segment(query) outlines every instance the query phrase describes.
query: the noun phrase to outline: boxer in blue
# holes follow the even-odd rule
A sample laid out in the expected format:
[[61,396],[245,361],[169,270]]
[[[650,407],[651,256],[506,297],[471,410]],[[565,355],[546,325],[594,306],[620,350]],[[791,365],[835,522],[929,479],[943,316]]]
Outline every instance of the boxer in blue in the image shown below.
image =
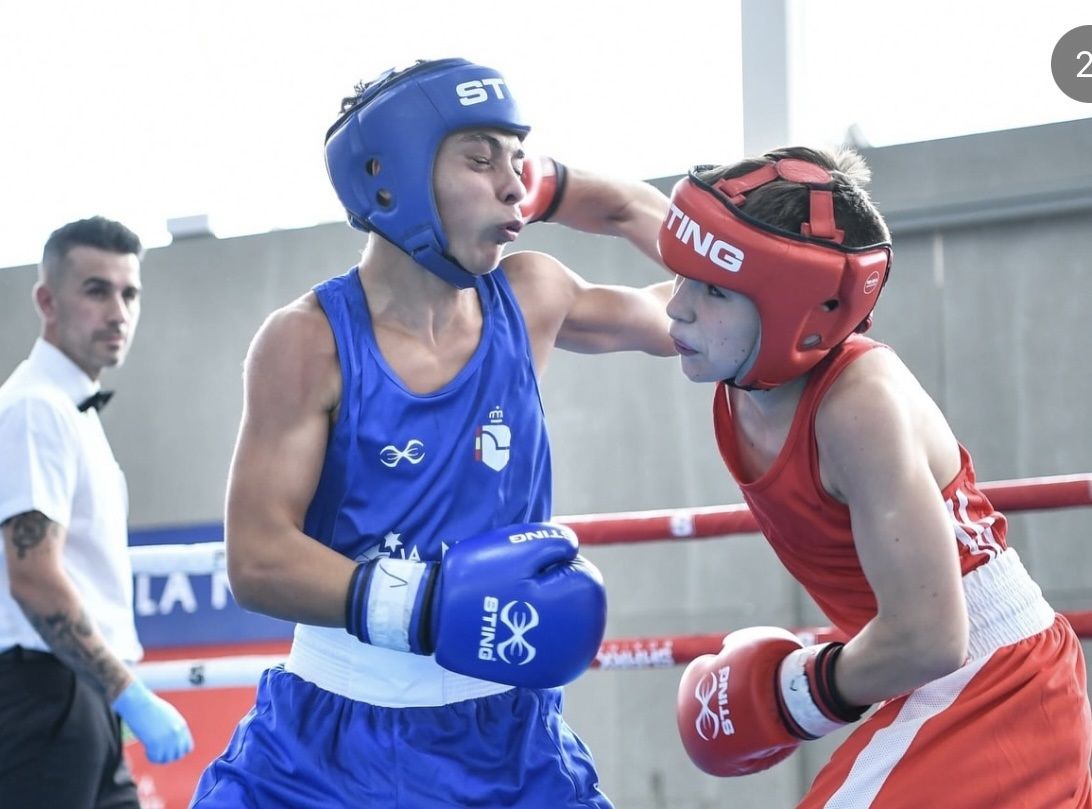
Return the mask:
[[351,224],[371,234],[360,263],[271,315],[255,337],[246,362],[244,413],[230,477],[226,527],[229,575],[235,598],[246,608],[298,622],[288,661],[262,675],[255,706],[198,784],[192,806],[315,809],[339,807],[607,807],[589,752],[561,717],[561,686],[579,675],[593,660],[605,626],[605,595],[599,573],[579,555],[573,532],[548,522],[552,508],[549,446],[537,381],[554,346],[586,353],[632,350],[672,356],[664,309],[671,283],[641,289],[591,284],[541,252],[500,255],[527,222],[548,218],[580,230],[624,237],[658,261],[655,240],[667,199],[648,184],[610,181],[523,155],[526,125],[500,73],[456,58],[418,64],[359,87],[326,137],[326,167]]

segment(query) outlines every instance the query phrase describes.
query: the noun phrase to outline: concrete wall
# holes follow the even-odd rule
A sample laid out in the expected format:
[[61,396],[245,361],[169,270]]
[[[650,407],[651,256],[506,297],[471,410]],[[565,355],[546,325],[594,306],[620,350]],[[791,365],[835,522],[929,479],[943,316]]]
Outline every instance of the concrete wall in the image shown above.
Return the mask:
[[[874,336],[893,345],[939,403],[974,456],[982,480],[1092,471],[1090,424],[1092,323],[1086,309],[1092,297],[1092,126],[1091,120],[866,151],[875,174],[873,195],[892,223],[897,251],[892,278],[878,309]],[[106,378],[120,393],[103,416],[117,455],[129,476],[134,527],[214,521],[221,518],[226,473],[240,413],[241,363],[250,339],[266,313],[355,262],[362,239],[347,227],[337,224],[226,240],[197,239],[150,251],[144,266],[145,317],[127,366]],[[741,499],[713,448],[709,423],[711,387],[687,383],[673,361],[633,355],[590,357],[556,353],[543,384],[555,456],[555,501],[559,515],[737,502]],[[568,689],[568,718],[596,754],[605,788],[620,807],[791,807],[838,740],[814,742],[774,771],[744,779],[720,780],[702,775],[687,761],[675,734],[673,707],[678,670],[590,673]],[[823,620],[757,535],[715,541],[588,549],[587,555],[603,569],[611,592],[611,637],[722,631],[754,623],[795,625]],[[1072,562],[1087,557],[1092,509],[1014,516],[1010,537],[1056,607],[1066,609],[1092,608],[1092,566]],[[643,284],[662,279],[662,271],[624,243],[585,236],[551,225],[535,225],[521,238],[520,247],[550,251],[592,281]],[[29,295],[35,270],[25,267],[0,271],[0,376],[5,376],[25,354],[38,330]]]

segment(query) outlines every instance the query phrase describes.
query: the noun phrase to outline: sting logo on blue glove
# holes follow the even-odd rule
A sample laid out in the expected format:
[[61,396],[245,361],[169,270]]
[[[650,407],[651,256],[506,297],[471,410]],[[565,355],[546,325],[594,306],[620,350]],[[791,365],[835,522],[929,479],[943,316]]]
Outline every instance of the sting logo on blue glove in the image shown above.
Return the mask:
[[540,539],[552,538],[576,541],[576,536],[574,531],[566,526],[554,525],[549,525],[545,528],[540,530],[531,530],[513,533],[508,536],[508,541],[514,544]]
[[[481,660],[500,660],[508,664],[525,665],[532,662],[538,651],[525,639],[524,635],[539,624],[539,613],[530,602],[510,601],[501,609],[497,597],[485,596],[483,603],[483,613],[480,643],[477,657]],[[512,636],[497,645],[496,638],[498,621],[510,630]]]

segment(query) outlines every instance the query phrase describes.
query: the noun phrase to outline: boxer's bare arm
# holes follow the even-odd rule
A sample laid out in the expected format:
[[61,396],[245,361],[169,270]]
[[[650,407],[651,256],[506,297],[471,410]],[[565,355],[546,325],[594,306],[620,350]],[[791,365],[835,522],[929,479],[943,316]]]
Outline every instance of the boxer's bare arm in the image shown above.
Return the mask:
[[892,352],[875,349],[854,362],[830,390],[815,421],[823,483],[849,507],[858,559],[879,604],[877,615],[846,647],[838,662],[837,685],[843,697],[852,704],[865,705],[893,697],[953,671],[964,661],[968,628],[956,543],[940,490],[959,469],[958,448],[947,427],[930,412],[928,397]]
[[625,238],[655,262],[662,266],[656,243],[658,233],[668,209],[668,198],[652,185],[641,181],[625,181],[603,177],[578,169],[570,169],[563,197],[551,221],[586,232]]
[[235,599],[247,609],[298,622],[328,626],[344,626],[344,599],[355,563],[301,532],[303,521],[319,479],[331,423],[340,395],[340,374],[332,331],[312,293],[271,315],[257,333],[246,359],[244,377],[244,411],[229,477],[225,533],[229,577]]
[[514,254],[506,258],[502,265],[518,299],[530,332],[537,370],[541,373],[554,346],[581,353],[599,353],[633,350],[661,356],[673,356],[676,352],[667,331],[669,321],[664,308],[673,288],[670,281],[641,288],[623,286],[591,284],[549,255],[529,251]]

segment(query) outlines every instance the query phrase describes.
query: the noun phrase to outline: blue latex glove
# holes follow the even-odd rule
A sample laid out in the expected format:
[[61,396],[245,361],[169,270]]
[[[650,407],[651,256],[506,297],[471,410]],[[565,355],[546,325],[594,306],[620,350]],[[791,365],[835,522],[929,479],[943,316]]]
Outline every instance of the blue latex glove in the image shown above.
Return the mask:
[[111,705],[142,743],[149,761],[159,764],[172,762],[189,753],[194,745],[192,736],[185,720],[174,706],[152,693],[141,681],[134,679]]

